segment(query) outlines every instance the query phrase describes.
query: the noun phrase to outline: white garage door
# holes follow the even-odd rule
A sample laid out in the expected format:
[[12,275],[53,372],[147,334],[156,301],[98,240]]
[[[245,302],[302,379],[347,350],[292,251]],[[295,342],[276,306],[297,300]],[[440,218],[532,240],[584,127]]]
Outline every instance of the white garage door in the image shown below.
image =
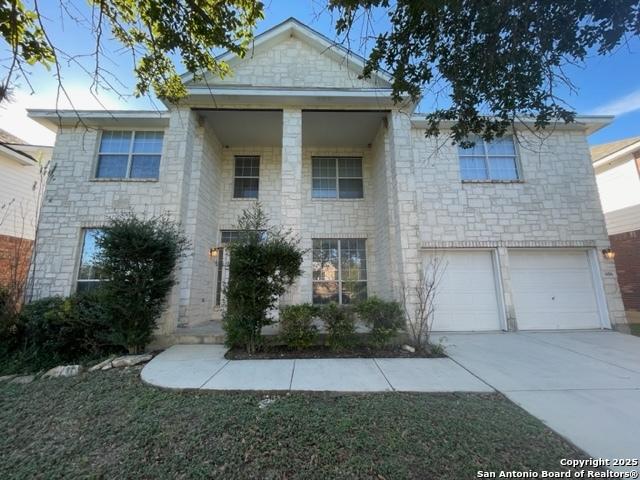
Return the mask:
[[482,331],[499,330],[503,328],[496,289],[492,255],[490,251],[448,251],[443,254],[439,252],[444,258],[444,269],[435,299],[435,309],[433,331]]
[[546,250],[510,250],[509,257],[512,284],[518,329],[523,330],[560,329],[577,329],[600,328],[601,325],[590,262],[586,251]]

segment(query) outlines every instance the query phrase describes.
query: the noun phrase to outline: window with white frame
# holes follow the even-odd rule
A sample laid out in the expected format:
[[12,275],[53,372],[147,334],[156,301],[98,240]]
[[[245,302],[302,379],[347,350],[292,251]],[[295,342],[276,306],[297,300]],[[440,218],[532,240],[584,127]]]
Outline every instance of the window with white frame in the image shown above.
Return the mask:
[[163,139],[163,131],[114,131],[106,130],[102,132],[95,178],[124,179],[158,179]]
[[487,142],[480,138],[472,139],[475,143],[473,147],[467,148],[458,147],[458,151],[460,166],[461,180],[466,181],[512,181],[520,179],[520,174],[518,166],[517,156],[513,138],[509,137],[497,138],[490,142]]
[[313,239],[312,243],[313,289],[313,304],[324,304],[333,302],[341,304],[348,304],[367,298],[366,239]]
[[312,157],[312,198],[325,198],[358,199],[363,198],[363,190],[362,157]]
[[256,156],[235,156],[234,189],[234,198],[258,198],[259,190],[259,163],[260,157]]
[[96,287],[102,279],[97,263],[98,255],[100,251],[96,241],[101,229],[93,228],[87,228],[82,230],[82,246],[77,281],[77,292],[86,291]]

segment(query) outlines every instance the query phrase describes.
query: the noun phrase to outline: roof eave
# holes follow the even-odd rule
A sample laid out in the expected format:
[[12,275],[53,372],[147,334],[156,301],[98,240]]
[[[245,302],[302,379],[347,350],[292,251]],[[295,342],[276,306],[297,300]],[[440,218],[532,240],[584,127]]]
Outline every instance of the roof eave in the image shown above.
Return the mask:
[[22,165],[27,166],[32,166],[37,164],[37,160],[27,153],[11,147],[11,146],[0,142],[0,153],[7,157],[8,157]]
[[70,126],[75,127],[84,126],[91,127],[114,126],[121,126],[125,127],[134,126],[154,126],[163,127],[168,125],[170,116],[169,112],[163,111],[146,111],[124,110],[109,111],[105,110],[67,110],[45,109],[27,109],[28,116],[35,121],[55,132],[62,126]]
[[637,141],[621,149],[611,153],[593,162],[593,167],[598,167],[630,154],[635,151],[640,150],[640,140]]
[[[590,135],[610,124],[614,120],[614,116],[600,116],[580,115],[575,117],[575,122],[566,123],[559,121],[550,127],[554,129],[565,130],[580,130],[584,131],[586,135]],[[426,119],[426,113],[414,113],[411,118],[412,126],[419,128],[426,128],[428,125]],[[534,124],[535,118],[521,120],[521,123],[528,124]],[[454,121],[444,121],[440,124],[445,128],[448,126],[453,125]]]

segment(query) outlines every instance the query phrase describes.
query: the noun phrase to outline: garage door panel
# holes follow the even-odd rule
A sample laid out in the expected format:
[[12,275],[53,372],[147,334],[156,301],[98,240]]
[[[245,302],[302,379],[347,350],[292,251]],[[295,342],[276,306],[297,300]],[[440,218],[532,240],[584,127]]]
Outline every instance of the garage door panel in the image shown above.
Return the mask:
[[550,288],[562,288],[569,291],[582,291],[592,288],[591,272],[579,270],[566,271],[548,270],[541,269],[539,270],[522,270],[519,275],[516,272],[517,283],[517,287],[520,287],[536,291],[546,291]]
[[[586,257],[586,252],[582,251],[567,251],[561,252],[557,251],[549,252],[538,252],[527,250],[520,252],[512,250],[510,256],[510,264],[512,269],[523,268],[527,270],[536,269],[541,269],[545,270],[550,269],[564,270],[574,268],[580,270],[584,269],[585,265],[584,261]],[[531,260],[527,255],[535,255],[535,262],[531,264]]]
[[501,323],[495,285],[492,255],[487,251],[452,251],[444,253],[439,252],[443,259],[443,272],[434,303],[435,309],[433,331],[480,331],[501,330]]
[[509,252],[512,285],[518,328],[522,330],[599,328],[601,324],[594,288],[591,268],[586,251],[545,251],[526,250]]

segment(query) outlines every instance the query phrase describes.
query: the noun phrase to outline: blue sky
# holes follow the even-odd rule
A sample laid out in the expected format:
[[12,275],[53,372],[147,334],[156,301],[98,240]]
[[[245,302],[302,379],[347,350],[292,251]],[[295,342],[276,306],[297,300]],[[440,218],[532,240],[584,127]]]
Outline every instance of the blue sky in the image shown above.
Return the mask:
[[[564,91],[563,98],[580,114],[611,114],[617,117],[613,124],[590,137],[590,143],[597,144],[632,136],[640,135],[640,39],[635,38],[626,46],[620,47],[615,54],[607,57],[591,56],[583,67],[572,67],[568,72],[577,89],[574,93]],[[25,80],[21,81],[13,103],[0,108],[0,127],[32,142],[47,144],[53,141],[52,134],[27,119],[24,108],[51,108],[55,106],[56,84],[51,72],[36,66],[29,78],[36,92],[32,96]],[[299,0],[294,2],[287,0],[267,0],[264,20],[259,23],[256,33],[260,33],[292,16],[331,38],[335,38],[331,15],[325,8],[326,2],[319,0]],[[99,91],[100,104],[88,91],[92,80],[77,66],[64,66],[63,80],[77,108],[99,108],[101,103],[108,108],[145,109],[162,108],[162,104],[153,98],[136,99],[130,98],[120,98],[112,92]],[[61,15],[58,1],[40,2],[47,19],[47,26],[54,41],[61,49],[76,53],[89,53],[92,48],[92,41],[86,30]],[[104,65],[126,85],[120,91],[132,91],[134,83],[131,59],[114,41],[106,44],[110,61],[106,60]],[[76,16],[91,14],[84,0],[73,0],[77,6]],[[366,45],[362,51],[360,41],[354,40],[350,47],[362,54],[366,54]],[[379,17],[378,29],[385,23],[384,17]],[[63,100],[60,108],[69,107]]]

